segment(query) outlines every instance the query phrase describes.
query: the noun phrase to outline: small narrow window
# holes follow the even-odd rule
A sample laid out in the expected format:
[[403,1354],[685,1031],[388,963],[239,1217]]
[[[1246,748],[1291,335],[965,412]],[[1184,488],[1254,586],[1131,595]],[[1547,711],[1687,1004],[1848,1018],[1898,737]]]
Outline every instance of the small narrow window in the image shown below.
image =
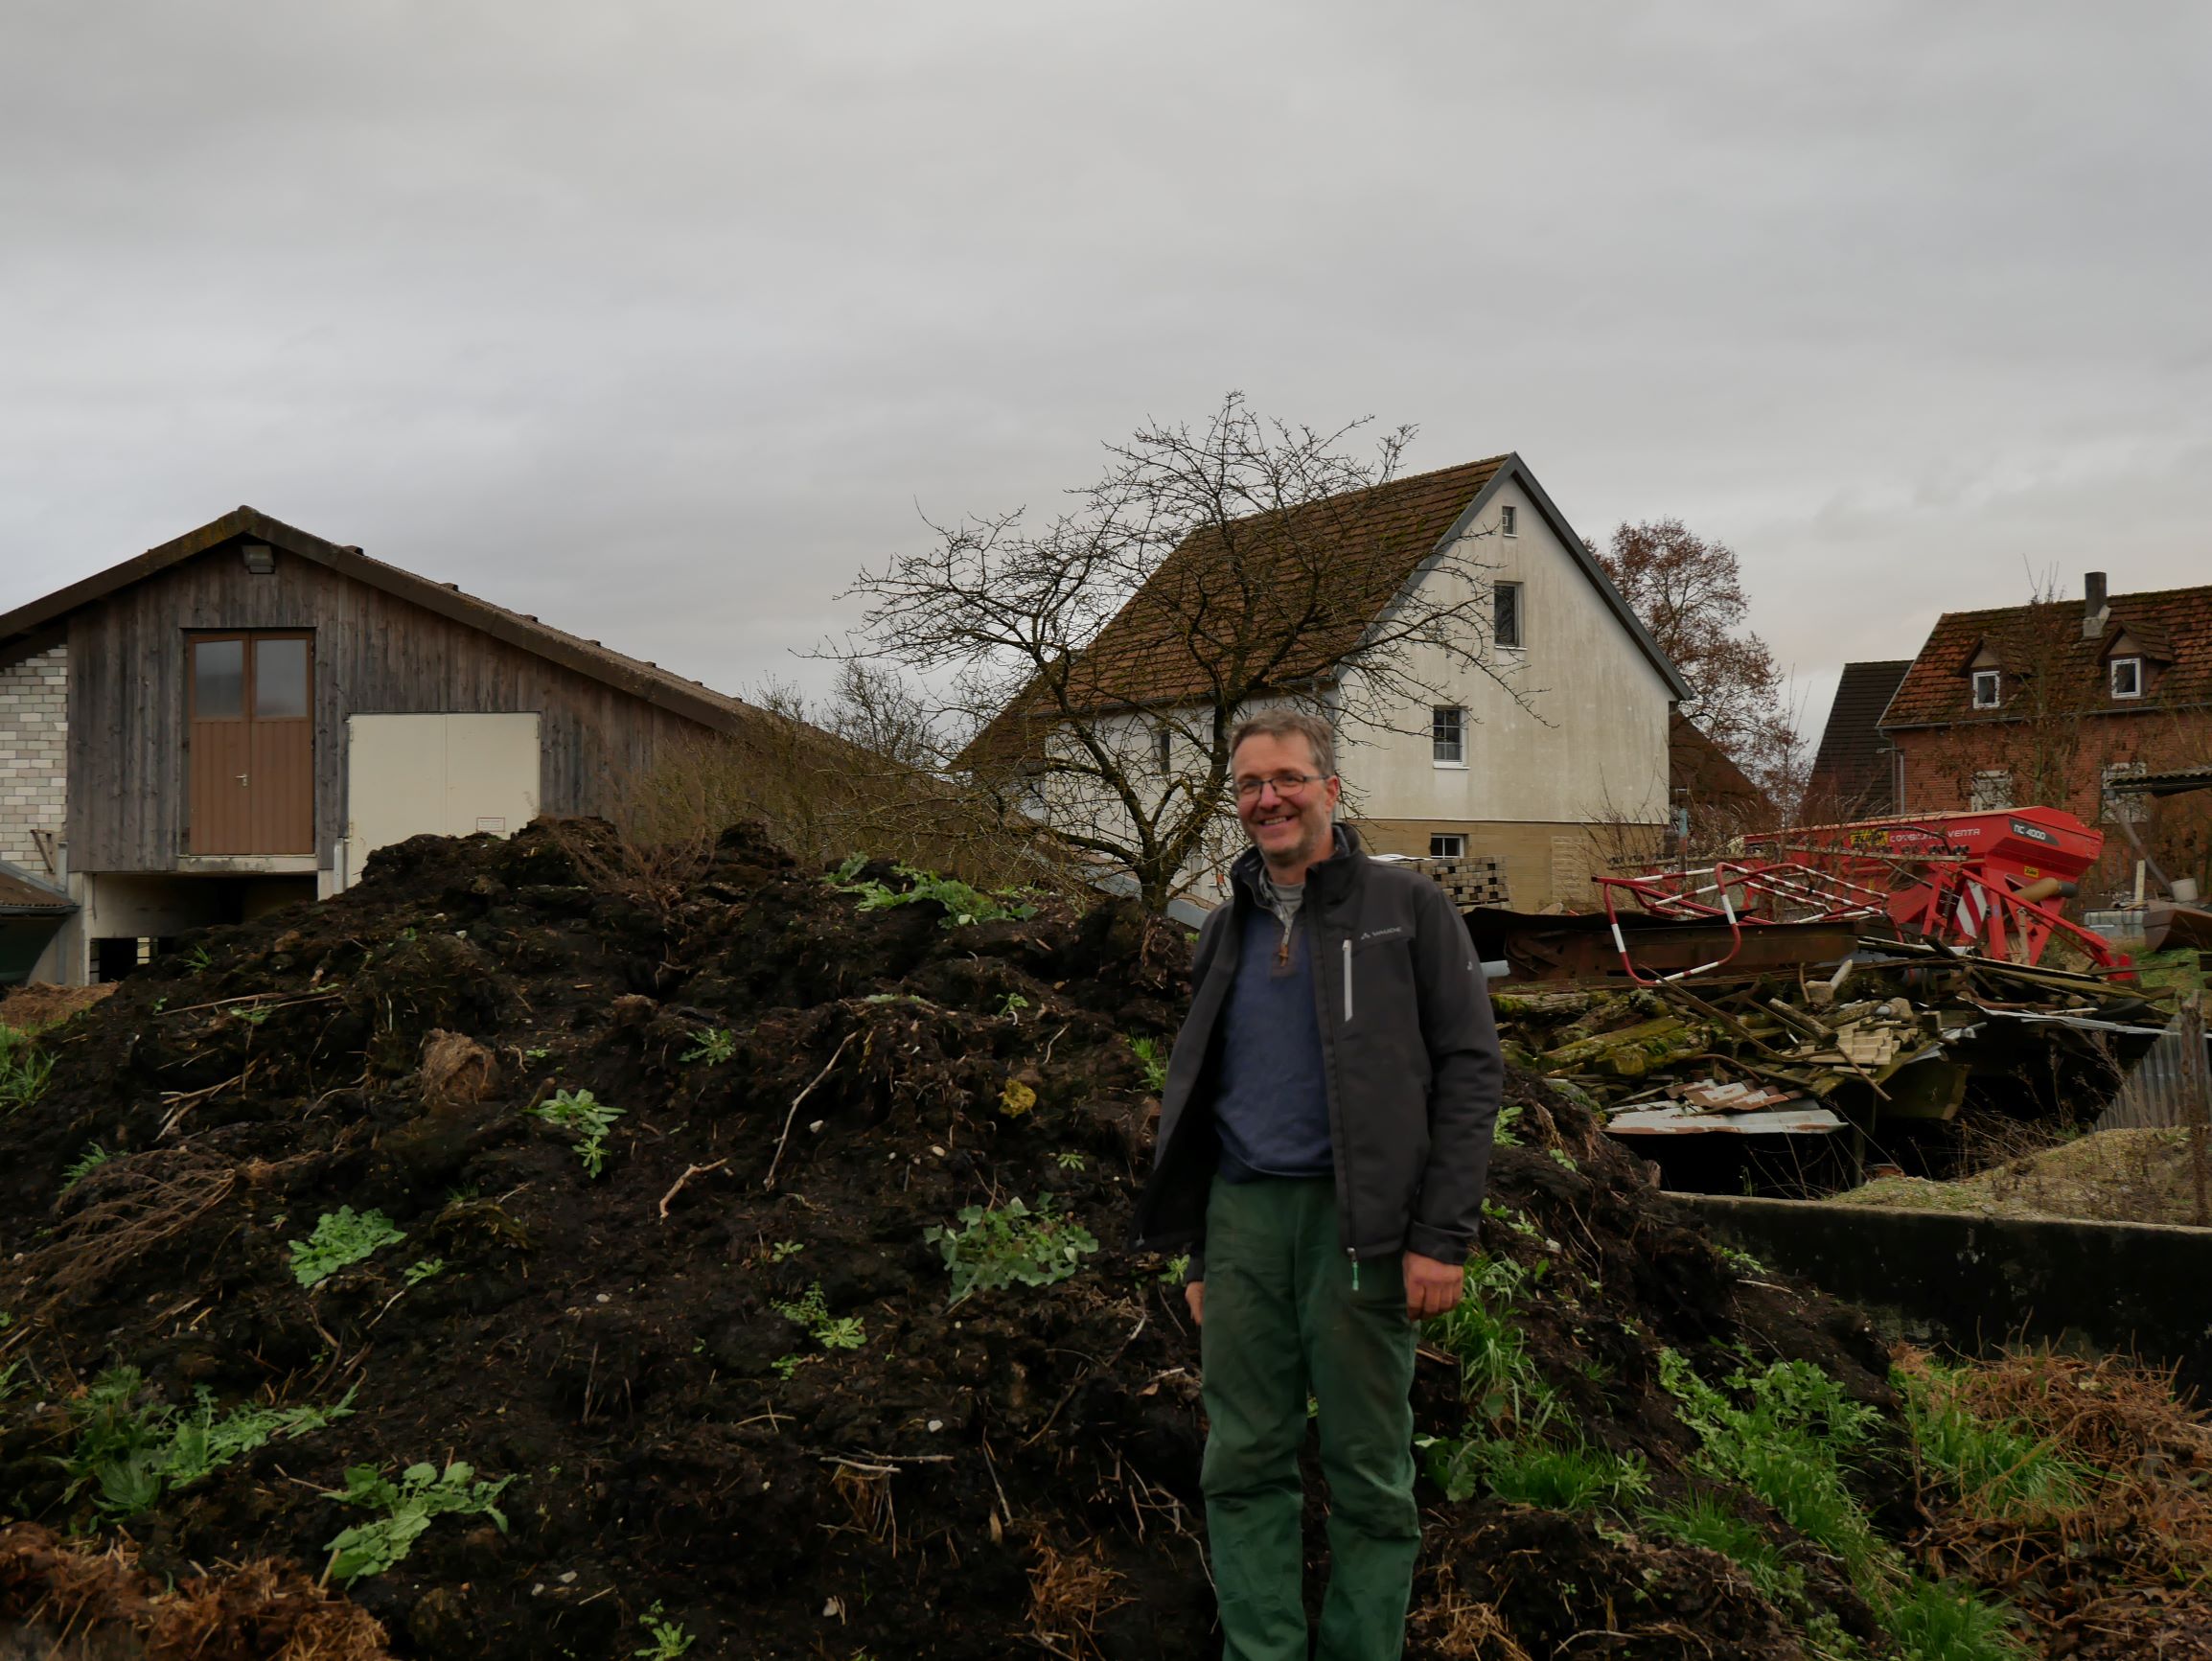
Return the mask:
[[1496,645],[1505,648],[1519,649],[1524,645],[1520,598],[1521,584],[1513,583],[1494,584],[1493,639]]
[[2009,770],[1981,770],[1973,774],[1970,802],[1972,811],[1993,811],[2009,809],[2013,806],[2013,779]]
[[2116,699],[2140,698],[2143,694],[2142,660],[2138,657],[2114,658],[2110,664],[2110,695]]
[[233,720],[242,718],[244,711],[244,642],[239,638],[194,641],[192,715],[195,720]]
[[1460,706],[1433,706],[1432,711],[1432,748],[1434,764],[1440,766],[1464,766],[1464,709]]
[[1502,504],[1500,511],[1500,524],[1501,534],[1506,537],[1513,537],[1517,535],[1517,508],[1510,504]]
[[1972,706],[1976,708],[1997,708],[2001,702],[2000,671],[1993,669],[1975,670],[1972,674]]
[[1463,833],[1431,833],[1429,850],[1431,857],[1458,858],[1464,856],[1466,840]]
[[1164,727],[1158,730],[1156,737],[1156,752],[1159,769],[1163,774],[1171,773],[1173,767],[1173,734],[1170,728]]

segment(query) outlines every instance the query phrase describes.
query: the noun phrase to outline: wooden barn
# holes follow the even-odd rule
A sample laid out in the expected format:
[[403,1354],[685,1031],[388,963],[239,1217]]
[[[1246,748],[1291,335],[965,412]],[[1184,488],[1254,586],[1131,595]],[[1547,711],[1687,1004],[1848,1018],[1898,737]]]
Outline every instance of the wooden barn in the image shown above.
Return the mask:
[[[22,918],[46,918],[31,978],[72,983],[122,975],[183,931],[343,889],[374,849],[423,832],[510,834],[539,813],[619,816],[627,793],[672,746],[717,734],[760,743],[789,736],[783,720],[676,675],[244,508],[0,617],[0,869]],[[31,959],[18,941],[12,979]]]

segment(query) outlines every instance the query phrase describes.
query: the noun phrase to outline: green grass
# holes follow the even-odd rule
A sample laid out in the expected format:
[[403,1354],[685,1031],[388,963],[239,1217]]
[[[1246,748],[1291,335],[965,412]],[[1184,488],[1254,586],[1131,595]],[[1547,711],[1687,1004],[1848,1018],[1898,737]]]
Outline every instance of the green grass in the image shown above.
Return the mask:
[[1807,1362],[1775,1362],[1759,1373],[1741,1369],[1717,1387],[1698,1377],[1679,1352],[1661,1352],[1661,1382],[1676,1399],[1679,1416],[1700,1438],[1699,1466],[1711,1477],[1740,1483],[1771,1506],[1795,1532],[1840,1561],[1851,1581],[1910,1661],[2010,1661],[2024,1654],[2002,1608],[1983,1602],[1973,1591],[1940,1586],[1911,1572],[1901,1551],[1880,1537],[1846,1480],[1851,1469],[1874,1454],[1884,1428],[1878,1410],[1851,1399],[1838,1383]]
[[1920,1460],[1979,1513],[1996,1520],[2033,1524],[2057,1520],[2085,1507],[2096,1473],[2057,1454],[2050,1441],[2036,1438],[2017,1422],[1983,1420],[1956,1399],[1962,1371],[1930,1358],[1918,1371],[1893,1370],[1892,1382],[1906,1400],[1910,1429]]
[[1495,1430],[1509,1428],[1516,1435],[1540,1436],[1561,1409],[1557,1394],[1539,1373],[1509,1312],[1520,1296],[1544,1271],[1524,1269],[1510,1259],[1477,1254],[1466,1263],[1463,1301],[1426,1325],[1426,1336],[1438,1348],[1454,1356],[1461,1369],[1461,1396],[1477,1419]]
[[1804,1572],[1786,1561],[1778,1546],[1759,1526],[1740,1516],[1717,1494],[1700,1491],[1692,1493],[1670,1507],[1645,1509],[1636,1519],[1645,1531],[1718,1553],[1735,1562],[1763,1596],[1784,1607],[1803,1600]]
[[12,1115],[35,1103],[45,1091],[51,1074],[52,1059],[41,1052],[34,1036],[10,1027],[0,1026],[0,1116]]
[[1648,1469],[1640,1455],[1617,1456],[1603,1449],[1581,1443],[1555,1445],[1532,1441],[1473,1440],[1437,1443],[1431,1450],[1431,1472],[1451,1501],[1468,1499],[1481,1488],[1498,1500],[1569,1513],[1601,1508],[1617,1509],[1648,1491]]

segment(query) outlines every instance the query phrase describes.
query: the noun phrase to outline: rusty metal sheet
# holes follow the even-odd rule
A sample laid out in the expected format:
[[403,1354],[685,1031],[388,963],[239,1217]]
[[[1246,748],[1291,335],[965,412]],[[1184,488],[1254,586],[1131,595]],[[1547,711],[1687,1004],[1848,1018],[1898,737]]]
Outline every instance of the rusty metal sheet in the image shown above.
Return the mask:
[[[1630,915],[1620,918],[1629,949],[1639,967],[1659,974],[1693,968],[1728,957],[1727,974],[1777,967],[1835,962],[1854,953],[1871,927],[1866,920],[1769,925],[1742,930],[1740,945],[1730,958],[1733,936],[1723,923],[1681,923]],[[1606,917],[1601,913],[1541,915],[1478,908],[1463,914],[1484,959],[1504,959],[1511,965],[1510,980],[1625,980]]]

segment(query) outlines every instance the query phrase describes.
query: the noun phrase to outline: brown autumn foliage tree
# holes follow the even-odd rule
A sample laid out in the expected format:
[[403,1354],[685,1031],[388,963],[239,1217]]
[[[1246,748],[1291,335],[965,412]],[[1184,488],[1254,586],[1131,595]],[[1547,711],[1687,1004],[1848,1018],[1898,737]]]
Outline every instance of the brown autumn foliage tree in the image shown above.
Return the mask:
[[1806,750],[1782,703],[1783,676],[1764,641],[1747,626],[1748,606],[1737,554],[1722,542],[1701,538],[1674,518],[1617,526],[1607,549],[1585,545],[1694,691],[1681,710],[1781,808],[1790,805],[1802,789]]

